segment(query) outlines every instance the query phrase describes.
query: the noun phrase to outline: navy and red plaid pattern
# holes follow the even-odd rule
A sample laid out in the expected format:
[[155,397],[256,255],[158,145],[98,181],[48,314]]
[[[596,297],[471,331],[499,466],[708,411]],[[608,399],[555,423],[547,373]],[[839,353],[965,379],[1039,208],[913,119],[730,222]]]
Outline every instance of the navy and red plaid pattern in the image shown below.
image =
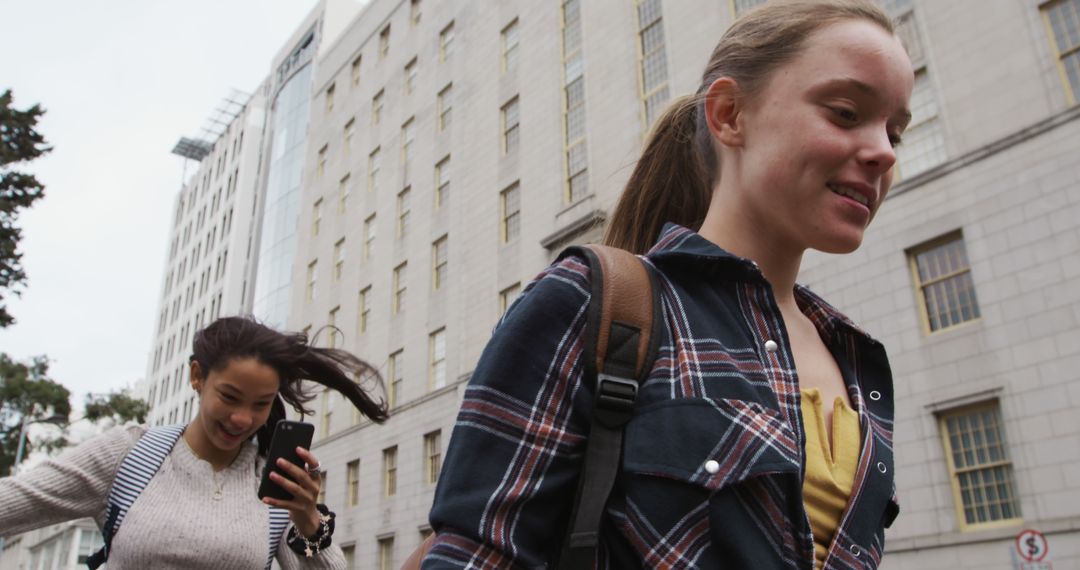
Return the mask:
[[[813,538],[802,501],[804,435],[797,375],[782,319],[767,282],[753,263],[727,253],[689,230],[670,224],[645,259],[659,270],[665,328],[656,362],[641,389],[625,439],[622,468],[607,508],[596,567],[604,569],[647,568],[678,570],[694,568],[813,569]],[[527,287],[497,327],[469,382],[429,518],[439,537],[423,565],[424,570],[451,568],[549,568],[564,537],[588,433],[594,387],[583,382],[582,348],[590,293],[588,265],[572,256],[548,268]],[[893,486],[891,376],[882,346],[806,288],[798,288],[796,298],[836,358],[861,421],[863,445],[853,493],[824,565],[829,569],[876,569],[883,549],[883,530],[896,514]]]

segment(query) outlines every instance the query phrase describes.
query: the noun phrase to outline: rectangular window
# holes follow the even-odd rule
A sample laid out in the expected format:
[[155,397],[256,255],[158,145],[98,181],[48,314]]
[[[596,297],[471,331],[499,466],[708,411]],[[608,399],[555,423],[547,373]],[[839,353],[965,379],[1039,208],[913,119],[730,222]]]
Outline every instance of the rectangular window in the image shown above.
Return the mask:
[[454,34],[454,22],[452,21],[439,33],[439,62],[446,62],[451,56],[453,52]]
[[396,236],[398,239],[402,239],[407,235],[409,227],[409,222],[411,210],[411,188],[407,187],[397,195],[397,213]]
[[339,181],[338,190],[337,212],[339,215],[345,213],[347,207],[347,203],[349,195],[350,181],[351,175],[347,174]]
[[393,289],[394,293],[392,311],[394,315],[398,314],[405,309],[406,291],[406,282],[407,262],[403,262],[393,270]]
[[515,17],[501,32],[502,46],[502,70],[504,73],[512,71],[517,67],[519,39],[518,21]]
[[501,192],[501,216],[502,220],[501,229],[502,242],[506,243],[518,237],[520,230],[520,194],[519,183],[516,182]]
[[668,76],[664,31],[660,0],[639,0],[637,7],[639,34],[640,81],[641,89],[640,95],[642,103],[645,129],[649,129],[669,99]]
[[334,251],[333,249],[334,258],[333,281],[340,281],[342,276],[345,257],[345,253],[344,248],[345,238],[343,237],[334,244]]
[[378,539],[377,558],[378,570],[396,570],[393,560],[394,537],[389,537]]
[[359,493],[359,459],[351,461],[347,465],[347,476],[346,499],[346,505],[350,507],[358,505]]
[[962,234],[955,232],[916,247],[907,253],[917,290],[927,332],[933,332],[949,328],[981,317]]
[[328,312],[328,326],[327,330],[328,334],[328,344],[329,348],[338,348],[342,339],[341,338],[340,332],[337,328],[337,316],[340,310],[340,306],[336,306]]
[[437,128],[439,132],[443,132],[450,126],[453,101],[452,98],[452,84],[448,84],[438,93],[437,100],[437,113],[438,115]]
[[394,408],[400,403],[402,394],[401,390],[403,385],[403,348],[390,355],[389,362],[389,374],[388,407]]
[[325,110],[328,114],[333,111],[334,105],[335,85],[331,84],[326,90],[325,95]]
[[1052,43],[1058,58],[1059,69],[1061,73],[1070,103],[1075,104],[1080,100],[1080,0],[1058,0],[1045,4],[1041,9],[1045,20],[1050,32]]
[[424,469],[425,482],[430,485],[437,483],[438,478],[441,467],[441,431],[438,430],[424,435],[425,462]]
[[390,44],[390,35],[391,29],[389,23],[380,31],[379,38],[379,51],[380,59],[384,58],[389,54]]
[[368,191],[371,192],[377,190],[378,175],[379,173],[381,160],[380,159],[380,147],[376,147],[369,155],[368,170]]
[[305,298],[308,303],[314,300],[316,296],[316,291],[317,259],[309,262],[307,269],[307,280]]
[[404,80],[404,91],[407,96],[414,91],[418,65],[416,56],[405,65],[404,70],[405,79]]
[[961,530],[972,530],[988,524],[1003,521],[1015,521],[1021,517],[1019,501],[1015,487],[1012,464],[1008,452],[999,404],[996,400],[945,412],[939,415],[939,425],[949,469]]
[[372,102],[372,125],[376,126],[380,124],[383,105],[383,98],[384,90],[380,89],[373,97]]
[[509,307],[510,307],[520,294],[521,287],[519,282],[508,287],[500,292],[500,314],[504,314]]
[[370,311],[370,306],[371,286],[369,285],[360,291],[358,302],[358,329],[359,333],[363,333],[367,331]]
[[375,223],[377,215],[373,214],[364,220],[364,242],[362,254],[363,261],[367,261],[371,259],[373,252],[373,248],[376,235],[376,227]]
[[903,144],[897,148],[897,172],[902,177],[909,178],[945,162],[947,157],[943,127],[938,115],[938,103],[928,76],[928,72],[924,68],[916,72],[911,101],[912,119],[903,136]]
[[446,283],[448,268],[448,237],[445,235],[432,243],[433,272],[432,273],[432,288],[436,291],[443,287]]
[[350,152],[351,148],[352,139],[355,132],[355,118],[350,118],[343,128],[343,153],[347,155]]
[[448,155],[441,160],[435,167],[435,191],[434,196],[436,208],[440,208],[447,203],[449,196],[451,175],[450,177],[450,156]]
[[318,151],[317,173],[317,177],[321,179],[325,173],[326,162],[327,158],[328,145],[323,145]]
[[445,336],[445,328],[432,332],[429,338],[429,389],[433,390],[441,388],[446,385],[446,370],[445,361],[446,355]]
[[410,0],[410,22],[411,26],[415,26],[419,24],[421,19],[421,0]]
[[384,495],[388,497],[396,494],[397,482],[397,445],[383,450],[383,463]]
[[362,56],[357,55],[354,59],[351,65],[351,78],[353,86],[358,86],[360,81],[361,73],[361,68]]
[[314,203],[312,209],[312,214],[311,233],[313,237],[318,236],[321,228],[321,212],[323,199],[319,198]]
[[322,412],[321,420],[320,437],[326,438],[330,433],[333,409],[332,395],[332,391],[328,389],[324,389],[321,396]]
[[740,16],[756,6],[763,4],[766,0],[732,0],[732,7],[736,17]]
[[401,127],[401,151],[402,181],[404,185],[409,183],[410,168],[412,156],[412,148],[414,140],[414,118],[410,117]]
[[562,7],[562,31],[564,83],[565,184],[564,200],[568,203],[573,203],[588,195],[587,158],[585,139],[585,114],[584,63],[582,51],[582,30],[580,14],[580,0],[564,0]]
[[345,570],[356,570],[355,561],[355,545],[347,545],[342,547],[343,556],[345,560]]
[[520,122],[519,113],[519,99],[516,95],[501,108],[503,133],[502,148],[503,154],[507,154],[517,149],[519,141],[519,126]]

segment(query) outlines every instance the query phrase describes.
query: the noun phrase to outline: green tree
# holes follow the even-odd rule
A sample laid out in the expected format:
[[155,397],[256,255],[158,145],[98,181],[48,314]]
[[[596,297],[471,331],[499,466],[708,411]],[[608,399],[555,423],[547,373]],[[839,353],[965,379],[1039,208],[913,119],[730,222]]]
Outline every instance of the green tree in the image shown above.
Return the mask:
[[109,419],[114,423],[123,423],[132,421],[143,424],[150,409],[149,405],[145,401],[131,396],[129,391],[125,389],[105,394],[87,394],[85,400],[84,418],[92,422],[97,422],[104,419]]
[[[35,357],[28,363],[14,361],[5,354],[0,353],[0,474],[5,475],[9,473],[16,456],[23,421],[34,422],[61,416],[66,419],[70,416],[69,390],[60,384],[48,378],[48,360],[43,356]],[[32,451],[43,449],[49,451],[66,446],[66,439],[61,436],[46,441],[26,442],[23,457],[27,457]]]
[[44,196],[44,187],[33,175],[10,169],[14,165],[36,159],[51,150],[42,135],[36,131],[37,122],[46,111],[36,104],[25,111],[13,108],[13,95],[9,89],[0,94],[0,328],[13,324],[16,320],[7,310],[4,296],[9,292],[20,295],[19,287],[25,284],[26,276],[21,265],[22,253],[17,250],[22,235],[17,223],[20,210],[28,208],[37,200]]

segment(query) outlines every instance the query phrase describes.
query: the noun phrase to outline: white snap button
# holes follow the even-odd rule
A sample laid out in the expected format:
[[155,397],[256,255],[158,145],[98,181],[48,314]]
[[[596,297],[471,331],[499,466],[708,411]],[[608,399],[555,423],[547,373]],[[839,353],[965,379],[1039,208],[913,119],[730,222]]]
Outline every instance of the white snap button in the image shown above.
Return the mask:
[[858,557],[861,555],[861,550],[858,546],[853,544],[849,548],[849,550],[853,556]]
[[880,400],[882,394],[878,391],[874,390],[869,393],[869,395],[870,399],[876,401]]
[[877,465],[877,469],[883,474],[887,472],[887,468],[885,464],[882,462],[878,462]]
[[705,470],[710,474],[716,474],[720,470],[720,466],[718,462],[714,460],[707,460],[704,465]]
[[775,353],[779,347],[777,343],[773,340],[767,340],[764,344],[765,350],[770,353]]

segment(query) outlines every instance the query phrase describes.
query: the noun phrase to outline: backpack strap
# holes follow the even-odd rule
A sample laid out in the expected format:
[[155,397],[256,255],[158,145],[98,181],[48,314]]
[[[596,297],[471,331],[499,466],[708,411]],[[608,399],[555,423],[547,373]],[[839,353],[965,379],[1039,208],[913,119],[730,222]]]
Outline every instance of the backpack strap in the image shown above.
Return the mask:
[[596,383],[589,436],[570,523],[557,566],[560,570],[579,570],[594,567],[602,517],[620,467],[624,428],[632,416],[639,385],[648,375],[656,358],[661,332],[662,321],[658,282],[653,269],[641,259],[629,252],[608,246],[589,245],[568,248],[559,256],[576,255],[584,257],[590,265],[592,289],[583,350],[585,361],[585,382]]
[[146,487],[171,451],[184,430],[185,425],[170,425],[150,428],[137,442],[120,464],[109,494],[105,523],[102,529],[105,545],[86,560],[89,569],[94,570],[107,561],[112,540],[131,506]]
[[290,521],[289,510],[277,507],[268,506],[269,518],[269,555],[267,561],[266,570],[270,569],[282,538],[284,532]]

